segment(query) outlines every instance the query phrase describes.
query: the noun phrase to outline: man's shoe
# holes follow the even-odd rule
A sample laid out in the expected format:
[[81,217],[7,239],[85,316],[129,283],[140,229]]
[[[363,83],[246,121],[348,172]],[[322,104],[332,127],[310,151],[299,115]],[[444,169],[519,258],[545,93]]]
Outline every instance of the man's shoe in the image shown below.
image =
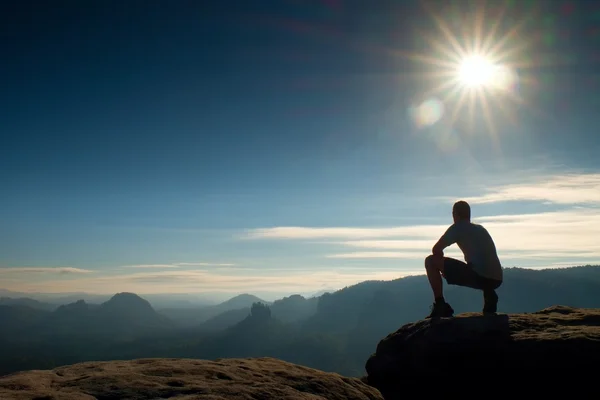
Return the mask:
[[484,293],[484,302],[483,313],[486,314],[494,314],[498,311],[497,310],[498,297],[495,291],[490,291],[492,292],[488,292]]
[[451,306],[447,303],[434,303],[431,307],[431,313],[425,318],[427,319],[438,318],[443,318],[452,317],[454,312],[454,311]]

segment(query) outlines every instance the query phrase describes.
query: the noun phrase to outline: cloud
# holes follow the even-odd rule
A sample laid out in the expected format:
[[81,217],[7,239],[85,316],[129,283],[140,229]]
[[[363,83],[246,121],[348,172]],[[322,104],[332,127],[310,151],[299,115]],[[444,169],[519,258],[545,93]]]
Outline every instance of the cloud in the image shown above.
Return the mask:
[[[578,252],[568,251],[546,252],[531,252],[526,251],[514,253],[501,252],[500,257],[503,261],[510,260],[522,260],[526,259],[545,260],[551,260],[559,258],[593,260],[595,259],[600,260],[600,251]],[[380,251],[372,251],[368,252],[352,252],[332,254],[325,255],[327,258],[342,259],[375,259],[379,258],[386,259],[424,259],[428,253],[424,252],[402,252]],[[445,256],[461,259],[462,255],[458,250],[451,252],[445,252]],[[555,264],[572,264],[563,262],[564,263],[552,263]]]
[[23,291],[52,292],[59,292],[80,291],[92,293],[103,291],[110,293],[122,291],[133,291],[137,293],[174,293],[209,292],[218,291],[235,293],[259,291],[270,291],[296,293],[315,291],[324,286],[339,288],[366,280],[389,280],[418,273],[423,271],[374,270],[361,270],[349,268],[345,269],[293,270],[295,269],[274,271],[268,275],[261,275],[252,270],[242,274],[225,274],[218,271],[203,271],[175,270],[137,273],[117,276],[111,275],[98,276],[68,280],[52,280],[41,282],[32,282],[25,280],[12,283],[11,289]]
[[[501,258],[514,260],[562,258],[600,259],[600,247],[597,242],[600,235],[600,214],[597,209],[579,209],[531,214],[480,217],[474,221],[483,224],[493,237]],[[430,251],[432,245],[439,235],[429,237],[430,241],[422,240],[377,240],[351,241],[341,242],[345,247],[380,250],[402,250],[402,253],[390,254],[394,257],[413,258],[413,252],[422,254]],[[447,226],[438,226],[438,232],[443,232]]]
[[347,238],[375,238],[401,236],[406,236],[428,238],[435,234],[439,234],[439,227],[435,225],[420,225],[417,226],[377,227],[372,228],[350,227],[283,227],[263,228],[246,231],[245,238],[251,239],[324,239]]
[[193,267],[191,266],[200,267],[231,267],[236,266],[236,264],[230,263],[217,263],[195,262],[181,262],[183,263],[161,264],[149,264],[131,265],[123,266],[123,268],[153,269],[154,268],[161,269],[165,269],[185,267]]
[[84,274],[93,273],[93,271],[84,269],[68,267],[7,267],[5,268],[0,268],[0,274],[31,273],[44,273],[67,274]]
[[538,201],[564,205],[600,205],[600,173],[591,173],[589,174],[570,174],[547,176],[536,176],[525,182],[488,188],[486,193],[482,195],[464,198],[467,201],[474,204],[479,204],[516,201]]
[[[415,252],[404,252],[382,251],[370,251],[366,252],[352,252],[332,254],[326,255],[326,258],[337,259],[375,259],[379,258],[386,259],[400,259],[423,260],[429,253],[425,251]],[[446,252],[445,255],[449,257],[460,257],[460,253],[456,252]]]
[[178,263],[174,265],[181,266],[199,266],[218,267],[230,267],[235,266],[238,264],[228,263],[211,263],[201,262],[198,262],[194,263]]
[[[474,218],[474,222],[483,224],[492,235],[502,260],[511,260],[517,262],[525,262],[529,260],[554,260],[558,261],[573,260],[600,260],[600,247],[597,242],[600,235],[600,213],[597,207],[577,207],[567,210],[527,214],[488,216]],[[317,243],[330,249],[332,244],[347,249],[324,255],[329,259],[404,259],[411,260],[422,259],[430,252],[433,245],[446,229],[448,225],[414,225],[382,228],[352,228],[342,227],[320,228],[300,227],[263,229],[255,233],[255,238],[280,239],[323,239]],[[448,248],[447,255],[463,257],[455,245]]]

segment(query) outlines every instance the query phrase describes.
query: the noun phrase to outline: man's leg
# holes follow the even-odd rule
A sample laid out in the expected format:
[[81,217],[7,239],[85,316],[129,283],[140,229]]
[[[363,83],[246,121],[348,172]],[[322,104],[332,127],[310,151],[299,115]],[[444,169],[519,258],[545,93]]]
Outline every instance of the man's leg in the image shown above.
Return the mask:
[[443,286],[442,275],[441,275],[444,271],[444,256],[430,255],[425,260],[425,267],[430,285],[432,289],[435,301],[442,300],[443,302]]
[[427,318],[442,317],[451,317],[454,311],[450,305],[445,300],[443,296],[443,287],[442,274],[444,274],[445,268],[445,259],[443,256],[431,255],[425,259],[425,266],[429,282],[433,292],[434,300],[431,313]]
[[476,273],[472,266],[461,261],[452,259],[446,259],[445,264],[445,277],[448,284],[472,288],[483,292],[484,304],[483,313],[495,313],[497,308],[498,297],[495,291],[503,282],[484,278]]
[[497,311],[498,296],[495,290],[503,283],[503,282],[484,278],[481,278],[481,284],[483,292],[484,301],[483,314],[495,314]]

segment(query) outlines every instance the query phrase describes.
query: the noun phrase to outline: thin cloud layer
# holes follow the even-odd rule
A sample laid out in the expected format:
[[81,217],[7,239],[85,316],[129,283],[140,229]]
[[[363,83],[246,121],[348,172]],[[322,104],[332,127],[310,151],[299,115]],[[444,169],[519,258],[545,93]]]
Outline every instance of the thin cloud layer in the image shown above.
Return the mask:
[[416,226],[379,227],[373,228],[349,227],[284,227],[264,228],[247,231],[244,237],[250,239],[336,239],[345,239],[375,238],[405,236],[428,238],[435,234],[439,234],[439,227],[435,225],[421,225]]
[[[533,214],[489,216],[474,219],[474,222],[482,223],[491,233],[496,243],[501,258],[513,261],[539,259],[600,260],[600,247],[597,242],[600,235],[600,211],[596,208],[575,208],[570,210]],[[340,252],[326,255],[326,258],[341,259],[374,259],[381,258],[410,259],[422,259],[430,252],[433,245],[446,229],[448,225],[417,225],[411,226],[376,228],[365,228],[363,233],[357,233],[357,228],[295,228],[287,230],[275,229],[267,233],[264,229],[259,233],[259,237],[268,238],[289,239],[318,238],[329,239],[320,243],[324,246],[333,244],[348,248],[348,252]],[[454,245],[448,249],[448,256],[462,256]],[[344,235],[352,239],[359,237],[364,239],[335,241]]]
[[355,269],[341,270],[302,270],[289,270],[277,272],[267,275],[261,275],[254,271],[249,271],[243,274],[220,274],[216,272],[175,270],[138,273],[116,276],[108,275],[66,280],[51,280],[40,282],[29,282],[25,280],[15,282],[12,286],[13,290],[47,292],[82,291],[92,293],[113,293],[121,291],[133,291],[137,293],[178,293],[207,292],[218,291],[236,293],[258,291],[269,291],[295,293],[315,291],[324,286],[339,288],[367,280],[389,280],[417,273],[417,271],[398,271],[394,270],[360,271]]
[[467,201],[474,204],[482,204],[515,201],[538,201],[566,205],[600,205],[600,174],[570,174],[550,176],[542,176],[534,178],[528,182],[489,188],[485,194],[466,198]]
[[144,264],[123,266],[123,268],[149,269],[165,269],[187,267],[233,267],[237,264],[229,263],[218,263],[196,262],[180,262],[182,263],[162,264]]
[[45,274],[49,273],[58,274],[85,274],[92,273],[93,271],[84,269],[68,267],[9,267],[5,268],[0,268],[0,274],[16,274],[25,273],[29,274],[33,273],[38,274]]
[[[495,241],[499,252],[506,258],[517,259],[531,257],[535,258],[594,257],[600,257],[600,247],[597,243],[597,239],[600,235],[600,211],[595,209],[579,209],[534,214],[493,216],[477,218],[473,221],[482,223],[492,235]],[[440,234],[430,236],[428,240],[360,240],[337,242],[342,245],[353,248],[377,250],[396,251],[395,255],[389,256],[404,258],[420,258],[424,251],[428,253]],[[441,225],[436,228],[438,232],[442,232],[448,227]]]
[[[531,260],[547,260],[551,262],[559,262],[585,260],[600,261],[600,247],[597,242],[600,232],[600,173],[590,174],[569,174],[546,176],[536,176],[529,181],[489,188],[481,196],[465,197],[466,200],[474,204],[504,203],[514,201],[535,201],[565,206],[570,204],[570,209],[549,212],[514,215],[494,215],[474,218],[474,222],[482,223],[492,234],[502,259],[517,262],[525,262]],[[348,249],[325,255],[327,259],[400,259],[415,260],[424,258],[441,235],[449,225],[423,225],[383,227],[275,227],[246,232],[246,239],[312,240],[323,246],[333,245]],[[463,257],[454,245],[446,252],[448,256]],[[445,199],[452,203],[456,199]]]

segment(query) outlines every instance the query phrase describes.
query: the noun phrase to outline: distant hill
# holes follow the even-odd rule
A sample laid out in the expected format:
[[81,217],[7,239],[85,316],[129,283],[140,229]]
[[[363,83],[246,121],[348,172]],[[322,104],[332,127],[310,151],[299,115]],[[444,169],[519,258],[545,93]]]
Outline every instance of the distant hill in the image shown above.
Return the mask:
[[267,304],[267,302],[261,299],[256,296],[249,294],[240,294],[215,306],[216,308],[220,308],[226,310],[236,309],[239,308],[248,307],[252,305],[253,303],[258,302]]
[[[272,319],[266,323],[249,325],[250,316],[208,340],[198,340],[198,346],[187,346],[188,353],[200,357],[248,357],[257,354],[271,356],[325,370],[356,376],[362,374],[365,360],[373,351],[375,344],[383,337],[403,324],[422,319],[429,311],[429,306],[433,300],[426,276],[412,276],[389,281],[366,281],[320,297],[316,304],[316,311],[294,324],[283,323],[281,316],[274,313],[278,304],[285,303],[285,299],[271,303]],[[499,311],[513,313],[532,312],[559,304],[571,307],[596,308],[600,306],[600,266],[587,266],[556,270],[534,270],[518,268],[505,269],[505,282],[498,291],[500,298]],[[457,313],[482,311],[482,293],[466,288],[445,285],[446,299],[451,302]],[[295,301],[302,301],[300,296],[289,296]]]
[[[155,311],[148,301],[132,293],[119,293],[100,305],[80,301],[59,307],[52,312],[21,305],[0,306],[0,374],[25,369],[47,368],[82,361],[160,357],[203,358],[267,356],[350,376],[359,376],[364,373],[364,362],[382,338],[402,325],[421,319],[428,314],[433,298],[426,277],[422,275],[386,281],[365,281],[316,298],[306,298],[294,295],[269,303],[250,295],[244,295],[210,308],[201,318],[211,315],[197,325],[184,326]],[[577,308],[600,308],[600,266],[584,266],[562,269],[533,270],[520,268],[506,268],[504,284],[499,289],[499,313],[531,312],[558,305]],[[482,307],[482,293],[466,288],[445,285],[445,296],[457,313],[480,312]]]
[[237,324],[247,318],[250,313],[250,307],[246,307],[244,308],[229,310],[212,317],[200,324],[197,328],[198,331],[212,333],[222,331]]
[[23,337],[71,337],[75,336],[96,337],[109,337],[113,339],[120,339],[146,335],[150,332],[162,331],[172,329],[172,323],[165,317],[159,314],[150,306],[149,302],[132,293],[119,293],[100,305],[91,305],[82,300],[58,307],[55,311],[47,312],[28,306],[19,305],[15,306],[3,306],[3,311],[0,315],[0,325],[9,326],[14,330],[20,332]]
[[322,289],[309,295],[308,298],[312,298],[319,297],[324,294],[328,293],[332,293],[338,290],[333,288],[329,288],[327,289]]
[[222,313],[239,309],[250,308],[253,303],[258,302],[266,304],[270,303],[250,294],[240,294],[217,305],[200,307],[186,308],[168,308],[160,309],[159,312],[173,321],[181,327],[198,327],[204,322]]
[[[0,298],[7,298],[14,299],[25,298],[51,305],[55,308],[61,305],[69,304],[79,300],[83,300],[91,304],[99,304],[109,300],[113,294],[96,294],[80,292],[81,293],[40,293],[34,292],[28,293],[12,291],[0,288]],[[220,303],[212,300],[212,296],[207,294],[181,294],[177,293],[173,294],[166,293],[164,294],[145,294],[144,297],[155,309],[162,308],[194,308],[214,305]]]
[[285,322],[293,323],[305,320],[316,313],[319,301],[319,299],[314,297],[308,299],[300,295],[292,295],[273,302],[270,306],[273,316],[280,321]]
[[[270,304],[270,309],[274,318],[282,322],[291,323],[297,323],[315,314],[317,310],[318,298],[313,298],[307,299],[300,295],[292,295],[275,301]],[[219,330],[223,330],[240,322],[246,318],[250,313],[250,306],[242,306],[244,307],[230,309],[216,315],[197,325],[191,325],[182,324],[185,326],[195,328],[199,331],[204,332],[214,332]],[[239,298],[239,295],[236,301],[222,304],[221,307],[236,307],[247,302],[269,304],[261,300],[254,296]],[[219,311],[213,309],[211,312]]]
[[18,305],[27,306],[36,309],[48,311],[53,311],[58,307],[54,304],[46,303],[33,299],[25,297],[12,298],[10,297],[0,297],[0,305]]
[[[339,350],[335,342],[318,337],[300,337],[298,332],[272,319],[267,306],[254,304],[248,317],[231,329],[224,330],[221,343],[216,335],[195,347],[179,347],[177,351],[186,351],[186,356],[154,356],[127,360],[90,361],[44,370],[37,368],[0,378],[0,399],[26,399],[82,398],[117,399],[123,398],[152,399],[203,397],[235,399],[268,399],[395,400],[406,397],[407,393],[423,391],[423,376],[436,376],[435,384],[426,387],[427,393],[435,396],[464,393],[464,386],[455,384],[466,374],[476,380],[487,379],[489,375],[502,376],[506,382],[494,386],[494,394],[504,397],[513,396],[516,389],[521,394],[546,398],[556,395],[557,387],[573,381],[578,384],[568,386],[569,394],[576,398],[588,397],[598,386],[593,379],[581,379],[590,369],[589,361],[600,357],[600,310],[568,307],[559,305],[528,313],[516,313],[483,316],[479,313],[457,314],[455,318],[443,318],[434,322],[421,319],[399,326],[375,342],[357,377],[350,377],[342,371],[349,360]],[[533,381],[538,373],[546,377],[553,375],[558,384],[537,383]],[[226,357],[215,360],[196,355],[207,350]],[[323,369],[306,367],[312,364],[322,365]],[[325,369],[336,369],[338,373],[327,373]],[[285,358],[296,358],[298,362],[288,362]],[[261,353],[274,354],[265,358]],[[379,300],[389,300],[387,295]]]
[[29,329],[39,323],[50,315],[50,312],[19,304],[14,304],[10,305],[0,305],[0,341],[8,341],[19,337],[30,332]]

